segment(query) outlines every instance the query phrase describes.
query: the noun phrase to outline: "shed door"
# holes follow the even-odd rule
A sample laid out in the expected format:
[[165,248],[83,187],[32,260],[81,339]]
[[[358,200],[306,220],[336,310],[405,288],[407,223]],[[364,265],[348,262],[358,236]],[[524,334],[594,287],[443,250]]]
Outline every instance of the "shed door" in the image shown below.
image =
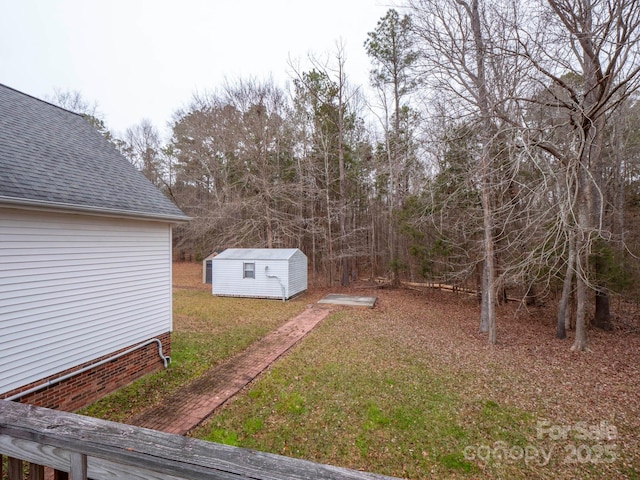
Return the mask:
[[210,284],[212,283],[212,260],[206,260],[206,271],[205,275],[206,281],[205,283]]

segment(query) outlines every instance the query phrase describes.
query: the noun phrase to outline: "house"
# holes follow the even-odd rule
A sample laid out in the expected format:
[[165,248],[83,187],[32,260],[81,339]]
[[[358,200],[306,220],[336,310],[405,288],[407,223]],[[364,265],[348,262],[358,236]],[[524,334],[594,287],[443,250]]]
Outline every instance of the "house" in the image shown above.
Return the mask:
[[213,295],[226,296],[289,299],[307,289],[307,256],[298,249],[246,249],[230,248],[220,253],[211,260],[212,266],[212,291]]
[[147,373],[166,366],[170,352],[170,338],[172,327],[171,268],[172,225],[189,219],[141,174],[102,136],[83,117],[0,84],[0,350],[3,356],[0,366],[0,397],[63,410],[77,409]]

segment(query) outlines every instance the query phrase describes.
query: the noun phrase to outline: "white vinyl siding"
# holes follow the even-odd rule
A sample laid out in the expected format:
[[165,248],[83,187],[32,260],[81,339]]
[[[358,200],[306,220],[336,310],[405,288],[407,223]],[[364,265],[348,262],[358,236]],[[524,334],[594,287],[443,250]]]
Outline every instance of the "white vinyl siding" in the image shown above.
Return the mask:
[[118,219],[93,216],[44,213],[35,211],[0,208],[0,350],[4,354],[0,366],[0,394],[140,342],[171,330],[171,227],[168,223]]
[[293,296],[308,289],[307,280],[308,277],[307,272],[307,257],[300,251],[298,251],[292,255],[289,261],[289,274],[288,283],[289,287],[288,296]]
[[[307,289],[307,258],[299,249],[228,249],[212,259],[212,291],[213,295],[228,296],[265,298],[286,299]],[[250,263],[254,263],[255,278],[246,278],[246,266]]]

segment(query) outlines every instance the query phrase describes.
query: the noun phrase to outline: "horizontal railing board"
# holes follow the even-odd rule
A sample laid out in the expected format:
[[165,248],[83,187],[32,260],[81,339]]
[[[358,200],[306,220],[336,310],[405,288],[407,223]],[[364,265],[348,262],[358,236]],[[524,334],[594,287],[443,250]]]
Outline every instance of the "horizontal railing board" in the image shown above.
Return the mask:
[[68,470],[70,452],[82,453],[88,456],[88,477],[97,480],[116,478],[123,475],[128,478],[160,480],[189,479],[213,479],[228,480],[242,478],[272,480],[333,479],[372,480],[391,479],[389,477],[241,448],[218,444],[161,432],[28,405],[0,400],[0,453],[23,459],[35,463],[41,462],[60,470]]
[[[17,457],[34,464],[45,465],[59,471],[70,471],[71,451],[26,440],[16,439],[0,433],[0,451],[11,457]],[[96,480],[106,478],[125,478],[129,480],[182,480],[181,478],[136,467],[94,457],[89,457],[87,463],[88,477]]]

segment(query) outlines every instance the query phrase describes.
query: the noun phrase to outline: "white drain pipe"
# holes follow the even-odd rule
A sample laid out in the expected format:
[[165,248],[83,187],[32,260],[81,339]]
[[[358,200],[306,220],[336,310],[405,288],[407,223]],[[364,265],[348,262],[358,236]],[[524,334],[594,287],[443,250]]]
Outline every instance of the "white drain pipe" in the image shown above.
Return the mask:
[[17,400],[27,395],[59,383],[87,371],[124,356],[152,343],[157,343],[159,356],[163,360],[164,366],[166,369],[172,358],[163,355],[161,340],[154,338],[108,358],[87,366],[75,371],[56,378],[4,399],[5,400],[12,401]]
[[265,273],[268,278],[273,278],[277,279],[280,285],[282,293],[282,301],[285,302],[286,300],[286,291],[285,287],[277,275],[269,275],[268,272],[269,267],[265,265]]

